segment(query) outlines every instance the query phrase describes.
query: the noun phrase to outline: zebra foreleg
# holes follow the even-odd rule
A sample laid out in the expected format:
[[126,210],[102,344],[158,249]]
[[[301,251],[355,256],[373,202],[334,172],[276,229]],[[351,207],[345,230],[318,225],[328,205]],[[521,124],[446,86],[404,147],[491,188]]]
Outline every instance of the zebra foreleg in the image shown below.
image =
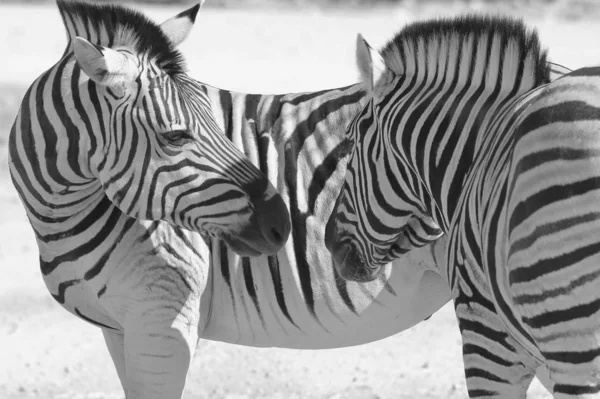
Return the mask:
[[126,386],[126,399],[178,399],[182,397],[188,371],[193,358],[198,340],[198,320],[199,299],[196,300],[192,301],[188,300],[182,307],[176,306],[162,306],[137,313],[136,317],[129,317],[125,325],[124,343]]
[[467,389],[470,398],[488,398],[525,399],[527,390],[535,374],[538,364],[505,331],[503,322],[495,312],[493,305],[482,296],[473,284],[468,287],[465,283],[455,301],[455,308],[462,337],[464,365]]
[[[553,395],[554,399],[583,399],[600,398],[600,362],[594,359],[590,360],[582,358],[583,350],[574,356],[580,356],[577,363],[572,362],[568,357],[570,354],[565,351],[562,355],[566,358],[548,361],[547,365],[550,371],[550,377],[554,383]],[[594,352],[598,352],[597,348]]]
[[[514,341],[505,334],[497,331],[493,333],[503,337],[496,342],[492,336],[482,336],[475,332],[463,330],[462,338],[463,342],[463,356],[468,393],[470,398],[490,398],[525,399],[527,390],[535,374],[536,366],[527,356],[514,346]],[[486,322],[482,321],[480,326],[487,330]],[[468,324],[477,322],[471,319]]]
[[123,332],[104,329],[102,330],[107,347],[114,364],[123,389],[126,393],[126,381],[125,366],[124,343],[124,337]]

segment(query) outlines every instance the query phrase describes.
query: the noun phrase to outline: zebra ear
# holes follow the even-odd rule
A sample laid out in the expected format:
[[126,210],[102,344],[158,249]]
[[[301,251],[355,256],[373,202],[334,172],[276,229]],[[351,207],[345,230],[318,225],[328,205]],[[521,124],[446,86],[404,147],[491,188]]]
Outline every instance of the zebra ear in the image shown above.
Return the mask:
[[174,46],[177,46],[183,42],[188,36],[194,24],[198,12],[205,0],[201,0],[201,2],[192,7],[163,22],[160,26],[163,32],[168,38]]
[[381,77],[388,69],[383,58],[379,52],[371,47],[359,32],[357,36],[356,49],[356,55],[358,68],[361,75],[362,81],[366,84],[368,89],[372,90]]
[[80,37],[75,37],[73,44],[74,54],[78,64],[89,78],[99,84],[111,87],[121,86],[132,82],[138,74],[138,70],[133,60],[121,52],[105,47],[93,44],[86,40]]

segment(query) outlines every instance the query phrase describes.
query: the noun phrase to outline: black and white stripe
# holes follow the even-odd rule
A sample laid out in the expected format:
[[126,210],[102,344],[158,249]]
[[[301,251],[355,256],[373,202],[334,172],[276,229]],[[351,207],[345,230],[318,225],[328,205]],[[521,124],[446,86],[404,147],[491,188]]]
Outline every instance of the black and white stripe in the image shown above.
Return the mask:
[[381,265],[398,255],[397,246],[409,249],[436,237],[430,229],[432,225],[448,235],[446,266],[440,269],[449,282],[462,335],[465,372],[470,397],[523,397],[539,364],[549,369],[555,397],[597,397],[600,393],[598,332],[600,328],[597,287],[600,250],[594,233],[598,230],[597,206],[600,193],[596,155],[600,128],[600,69],[590,68],[574,71],[549,84],[553,74],[536,35],[520,21],[494,17],[469,16],[408,25],[378,54],[359,38],[358,47],[359,66],[371,94],[369,102],[350,127],[350,136],[355,142],[344,185],[328,225],[326,241],[342,277],[363,282],[379,276]]
[[[68,45],[60,60],[34,82],[25,95],[9,139],[10,173],[37,239],[42,276],[53,297],[70,312],[87,321],[104,328],[110,342],[129,340],[128,356],[117,369],[128,368],[128,379],[120,375],[128,397],[171,397],[181,389],[168,378],[148,379],[148,369],[131,366],[147,351],[154,351],[149,367],[157,371],[183,359],[168,342],[189,347],[195,336],[182,333],[182,325],[197,324],[199,300],[207,279],[208,250],[200,232],[220,239],[238,253],[255,256],[276,253],[288,238],[290,223],[287,207],[266,176],[225,137],[215,121],[204,86],[184,74],[184,63],[173,38],[190,29],[199,6],[175,16],[170,25],[159,26],[139,13],[120,6],[87,4],[71,1],[57,1],[67,31]],[[175,320],[188,320],[180,325]]]

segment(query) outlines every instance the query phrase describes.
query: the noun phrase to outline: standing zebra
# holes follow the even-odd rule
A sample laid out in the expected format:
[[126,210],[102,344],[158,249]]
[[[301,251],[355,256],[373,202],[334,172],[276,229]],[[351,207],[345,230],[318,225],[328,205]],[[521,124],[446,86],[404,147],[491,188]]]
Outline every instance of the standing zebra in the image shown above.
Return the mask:
[[600,397],[600,332],[599,301],[600,251],[597,237],[600,193],[599,188],[600,68],[580,69],[548,85],[549,70],[536,33],[528,30],[521,21],[499,18],[468,16],[454,19],[430,21],[407,26],[378,54],[359,36],[357,52],[358,63],[370,100],[349,127],[350,139],[356,143],[350,157],[344,185],[326,229],[326,244],[342,277],[365,282],[378,276],[383,265],[413,248],[435,239],[440,231],[448,235],[445,263],[437,263],[450,286],[463,342],[465,373],[470,397],[523,398],[538,365],[548,368],[555,398],[577,398]]
[[[303,95],[271,96],[247,96],[214,89],[189,79],[182,71],[182,56],[173,48],[188,36],[199,7],[194,7],[159,25],[124,7],[57,1],[70,41],[60,61],[35,81],[26,94],[9,139],[10,173],[36,235],[43,278],[53,297],[72,314],[102,328],[105,340],[128,398],[180,398],[199,337],[249,345],[318,348],[338,347],[373,341],[408,328],[430,315],[450,298],[427,250],[411,260],[426,267],[412,267],[364,287],[337,278],[322,239],[325,223],[343,177],[343,158],[348,147],[343,141],[344,124],[360,107],[364,92],[360,86]],[[228,136],[277,183],[288,204],[293,205],[295,236],[276,256],[249,258],[238,254],[274,253],[287,238],[291,223],[285,205],[261,173],[220,133],[219,124],[226,124]],[[218,124],[208,107],[216,95],[220,100]],[[244,114],[238,114],[240,97],[244,99]],[[347,326],[356,326],[352,335],[344,334]]]
[[200,232],[219,239],[240,255],[275,254],[287,240],[291,226],[286,205],[270,182],[224,135],[216,124],[203,86],[183,73],[183,58],[174,45],[185,37],[199,6],[160,27],[139,13],[120,7],[59,0],[57,4],[67,31],[68,45],[60,60],[32,84],[25,96],[9,137],[10,174],[36,236],[44,281],[55,299],[70,312],[102,328],[121,380],[127,381],[127,398],[177,398],[198,338],[198,312],[208,270],[198,267],[208,262],[209,252]]

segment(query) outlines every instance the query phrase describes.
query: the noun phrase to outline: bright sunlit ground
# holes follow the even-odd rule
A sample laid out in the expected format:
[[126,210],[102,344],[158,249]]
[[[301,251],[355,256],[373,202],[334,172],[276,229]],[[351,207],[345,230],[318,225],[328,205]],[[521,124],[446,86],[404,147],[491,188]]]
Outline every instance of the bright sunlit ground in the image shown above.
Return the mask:
[[[20,100],[28,85],[59,58],[65,46],[64,30],[54,4],[44,6],[0,6],[0,159],[0,265],[2,272],[0,280],[0,398],[10,399],[41,398],[122,398],[123,394],[99,330],[75,318],[59,307],[49,295],[39,273],[36,244],[20,203],[9,180],[6,165],[6,140]],[[205,341],[201,342],[190,373],[186,398],[431,398],[466,398],[459,335],[451,306],[447,306],[429,320],[409,331],[379,342],[354,348],[323,351],[299,351],[276,349],[256,349]],[[407,22],[435,14],[450,15],[460,11],[456,8],[431,7],[426,10],[393,8],[373,10],[323,11],[312,9],[275,11],[261,10],[234,11],[209,9],[201,11],[194,31],[182,48],[189,61],[192,76],[212,85],[240,91],[263,92],[308,91],[355,83],[354,48],[356,32],[360,32],[376,47],[380,46]],[[563,18],[571,12],[566,1],[560,9],[526,10],[525,18],[538,28],[552,60],[573,68],[600,63],[600,25],[593,19],[578,21]],[[142,6],[158,22],[177,13],[181,9]],[[530,389],[530,398],[550,397],[538,384]]]

